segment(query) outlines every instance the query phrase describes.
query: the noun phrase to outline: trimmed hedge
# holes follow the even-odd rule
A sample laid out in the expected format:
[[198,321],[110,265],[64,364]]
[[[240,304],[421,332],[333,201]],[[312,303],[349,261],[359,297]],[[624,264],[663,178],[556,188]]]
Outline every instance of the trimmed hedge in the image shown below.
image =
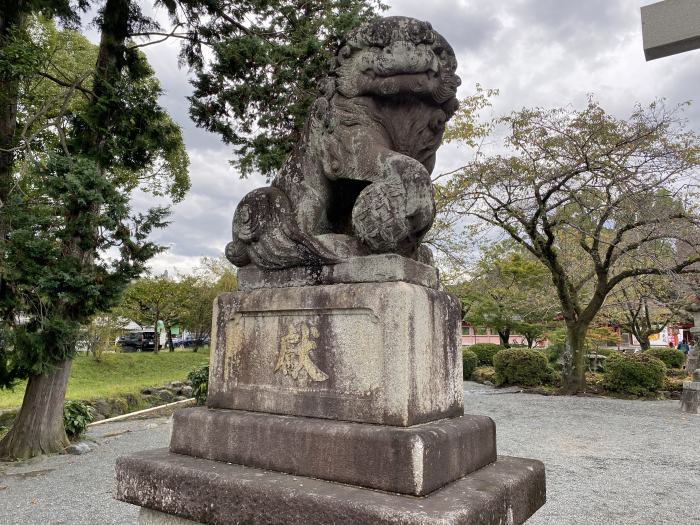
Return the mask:
[[666,366],[663,361],[645,352],[643,353],[614,355],[607,359],[603,379],[603,386],[610,391],[638,395],[643,395],[663,389],[665,384]]
[[463,380],[468,380],[471,378],[472,374],[478,365],[479,361],[477,355],[472,351],[467,348],[463,348],[462,351],[463,375]]
[[509,348],[496,353],[493,359],[496,373],[496,385],[514,384],[525,386],[539,386],[552,380],[553,372],[548,363],[546,355],[541,351],[524,348]]
[[472,351],[479,358],[479,366],[493,366],[493,358],[496,353],[505,349],[503,346],[491,343],[478,343],[468,347],[468,350]]
[[645,353],[662,361],[663,361],[667,368],[678,369],[682,368],[685,363],[685,354],[679,350],[673,348],[664,347],[652,348],[644,352]]
[[482,367],[477,367],[474,371],[472,375],[472,379],[477,382],[482,384],[487,381],[495,384],[495,369],[491,366],[484,366]]

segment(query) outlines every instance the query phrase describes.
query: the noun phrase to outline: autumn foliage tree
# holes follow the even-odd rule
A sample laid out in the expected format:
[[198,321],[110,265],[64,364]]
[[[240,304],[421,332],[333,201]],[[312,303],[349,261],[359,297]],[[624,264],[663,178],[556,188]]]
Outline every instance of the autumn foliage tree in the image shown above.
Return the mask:
[[465,320],[474,326],[487,326],[497,331],[502,347],[510,347],[510,335],[515,334],[522,336],[531,348],[537,339],[550,329],[559,310],[548,270],[535,258],[519,246],[509,242],[500,242],[487,246],[482,246],[482,255],[472,271],[470,279],[456,286],[450,287],[450,291],[457,294],[462,301]]
[[216,297],[222,293],[235,291],[237,287],[237,279],[234,267],[226,258],[203,257],[198,267],[192,272],[182,276],[179,282],[180,292],[180,319],[183,328],[187,329],[191,334],[194,342],[193,348],[194,352],[202,345],[202,341],[211,335],[213,319],[213,304]]
[[672,323],[682,321],[689,315],[683,312],[688,302],[687,283],[683,276],[671,275],[665,275],[659,276],[653,275],[634,278],[618,286],[609,296],[601,313],[602,317],[633,336],[639,344],[642,350],[647,350],[651,348],[651,338],[657,335]]
[[696,135],[684,127],[681,107],[670,111],[661,103],[636,108],[628,119],[616,118],[605,111],[593,98],[584,109],[525,109],[498,120],[499,129],[504,129],[505,140],[502,152],[482,153],[452,177],[442,190],[449,201],[445,213],[478,220],[482,224],[499,229],[539,260],[549,270],[567,329],[563,371],[563,387],[565,392],[576,392],[584,387],[586,332],[611,292],[630,279],[647,275],[661,275],[694,271],[693,265],[700,260],[700,242],[695,185],[700,159],[700,143]]

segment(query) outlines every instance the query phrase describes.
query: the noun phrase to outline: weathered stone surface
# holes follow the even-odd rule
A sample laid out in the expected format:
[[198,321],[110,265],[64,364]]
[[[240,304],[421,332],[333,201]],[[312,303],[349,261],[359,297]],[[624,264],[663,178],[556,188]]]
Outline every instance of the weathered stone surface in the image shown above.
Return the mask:
[[463,414],[463,396],[461,372],[460,303],[454,296],[435,290],[405,283],[372,283],[257,290],[220,295],[215,306],[214,350],[211,361],[207,405],[213,408],[225,408],[402,426],[407,426]]
[[691,374],[700,367],[700,349],[696,343],[693,349],[689,352],[685,366],[686,372]]
[[700,414],[700,370],[696,370],[693,374],[693,380],[684,382],[683,387],[683,392],[681,398],[681,411],[687,413],[696,414]]
[[175,413],[170,452],[333,481],[406,494],[425,495],[496,460],[495,426],[490,418],[482,416],[464,416],[405,428],[228,410],[215,410],[198,407]]
[[274,269],[302,266],[316,267],[341,261],[346,258],[374,253],[396,253],[420,260],[430,260],[429,250],[420,244],[435,218],[435,205],[430,175],[447,122],[458,108],[456,92],[461,81],[456,74],[457,62],[452,48],[428,23],[404,17],[387,17],[364,25],[347,36],[346,43],[334,59],[330,75],[321,83],[319,97],[312,106],[303,137],[280,171],[270,187],[257,189],[244,197],[237,207],[233,220],[233,239],[226,249],[227,258],[240,267],[253,264],[261,268]]
[[[319,525],[397,524],[414,525],[499,525],[524,523],[545,501],[545,467],[538,461],[506,457],[425,497],[403,496],[308,478],[266,471],[173,454],[165,450],[154,450],[120,458],[117,462],[117,499],[198,522],[212,525],[242,523],[250,524]],[[164,524],[155,520],[143,524]]]
[[87,453],[91,451],[90,445],[85,442],[78,442],[70,444],[65,450],[65,453],[73,455],[82,455]]
[[405,282],[436,289],[438,288],[438,273],[436,268],[395,254],[384,254],[350,258],[334,265],[325,265],[317,267],[297,267],[278,270],[267,270],[251,265],[238,269],[238,290],[243,291],[264,288],[276,288],[300,286],[379,282]]
[[197,525],[197,523],[190,520],[167,514],[157,511],[142,507],[139,512],[137,523],[139,525]]

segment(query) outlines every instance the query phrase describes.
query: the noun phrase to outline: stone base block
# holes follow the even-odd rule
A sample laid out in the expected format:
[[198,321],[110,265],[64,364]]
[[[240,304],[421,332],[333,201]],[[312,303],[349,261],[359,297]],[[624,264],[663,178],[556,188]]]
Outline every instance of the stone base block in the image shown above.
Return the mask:
[[238,269],[238,286],[241,291],[263,288],[274,288],[351,283],[390,282],[404,282],[438,289],[438,269],[426,264],[394,254],[383,254],[349,258],[334,265],[326,265],[318,267],[296,267],[279,270],[267,270],[251,265]]
[[683,387],[683,391],[681,399],[681,411],[685,413],[700,414],[700,381],[685,381]]
[[199,525],[198,523],[193,521],[182,518],[150,509],[142,507],[139,512],[137,521],[137,525]]
[[[404,496],[346,485],[267,471],[174,454],[164,450],[153,450],[117,459],[117,499],[170,515],[200,523],[214,525],[246,524],[323,525],[393,524],[414,525],[484,525],[523,524],[545,501],[545,474],[543,464],[538,461],[505,457],[425,497]],[[159,521],[160,515],[145,512],[141,523],[150,525],[183,522]]]
[[399,426],[409,426],[463,414],[463,393],[461,363],[461,307],[457,297],[432,289],[403,282],[391,282],[262,289],[220,295],[215,304],[215,318],[207,404],[211,407]]
[[496,461],[495,425],[489,417],[470,415],[428,423],[406,428],[228,410],[216,410],[199,407],[180,411],[175,414],[170,449],[174,453],[333,481],[405,494],[424,495]]

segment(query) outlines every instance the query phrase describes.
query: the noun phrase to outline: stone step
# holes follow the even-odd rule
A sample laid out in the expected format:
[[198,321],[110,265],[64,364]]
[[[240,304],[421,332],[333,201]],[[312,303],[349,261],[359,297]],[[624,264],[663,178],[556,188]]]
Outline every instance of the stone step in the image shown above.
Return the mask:
[[540,461],[500,456],[497,461],[425,497],[399,495],[352,486],[179,455],[160,448],[117,459],[117,499],[144,507],[139,523],[143,525],[185,524],[186,520],[213,525],[241,523],[251,524],[320,525],[396,524],[413,525],[483,525],[522,524],[546,501],[544,465]]
[[219,410],[196,407],[175,413],[170,448],[171,452],[197,457],[334,481],[405,494],[425,495],[496,460],[496,435],[494,422],[488,417],[470,415],[428,423],[407,428],[229,410]]

